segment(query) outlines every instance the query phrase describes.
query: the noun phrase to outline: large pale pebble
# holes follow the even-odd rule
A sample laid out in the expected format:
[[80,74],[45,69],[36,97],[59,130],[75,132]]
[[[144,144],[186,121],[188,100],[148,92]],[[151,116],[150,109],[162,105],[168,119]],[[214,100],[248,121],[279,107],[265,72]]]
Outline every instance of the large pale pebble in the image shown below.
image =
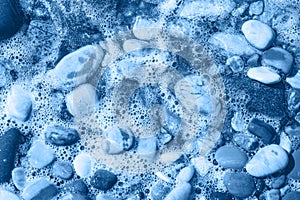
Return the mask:
[[83,178],[85,178],[91,175],[92,168],[94,164],[94,159],[87,153],[80,153],[80,154],[76,156],[73,162],[73,164],[76,174]]
[[192,187],[191,186],[189,183],[182,183],[178,185],[167,195],[168,196],[164,199],[167,200],[188,200],[191,192]]

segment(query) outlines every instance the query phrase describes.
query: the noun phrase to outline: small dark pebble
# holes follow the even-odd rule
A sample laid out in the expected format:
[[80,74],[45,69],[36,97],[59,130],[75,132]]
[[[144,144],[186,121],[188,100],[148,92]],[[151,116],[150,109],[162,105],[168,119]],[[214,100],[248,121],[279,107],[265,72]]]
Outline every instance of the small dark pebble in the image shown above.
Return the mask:
[[58,146],[66,146],[74,144],[80,139],[79,136],[78,132],[74,129],[70,128],[66,128],[61,126],[53,126],[46,129],[45,136],[46,142]]
[[255,118],[253,119],[252,119],[248,125],[248,131],[253,134],[262,139],[262,141],[266,144],[270,144],[273,142],[275,135],[276,137],[276,132],[274,128],[270,125],[261,120]]
[[89,190],[88,192],[88,188],[87,186],[83,180],[79,179],[80,180],[75,180],[70,183],[66,184],[62,189],[63,191],[67,191],[71,193],[77,193],[84,194],[88,194]]
[[98,169],[92,177],[90,183],[94,188],[102,190],[108,190],[110,189],[116,184],[117,180],[117,176],[111,172],[108,172],[110,171],[100,169],[99,171]]

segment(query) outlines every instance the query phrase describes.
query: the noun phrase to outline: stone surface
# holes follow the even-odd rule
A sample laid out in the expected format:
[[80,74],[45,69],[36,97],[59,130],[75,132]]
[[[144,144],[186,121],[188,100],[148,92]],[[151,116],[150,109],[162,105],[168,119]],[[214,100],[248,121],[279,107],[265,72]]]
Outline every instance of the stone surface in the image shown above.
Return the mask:
[[159,200],[164,199],[171,190],[171,188],[160,182],[158,182],[154,184],[151,188],[150,195],[151,195],[151,199],[155,200]]
[[116,184],[117,180],[118,180],[116,175],[111,172],[110,172],[106,170],[97,170],[92,177],[90,183],[93,187],[100,190],[104,190],[105,191],[110,189]]
[[286,82],[292,87],[296,89],[300,89],[300,71],[296,71],[298,72],[294,75],[295,76],[289,77],[286,78]]
[[63,195],[61,198],[61,200],[91,200],[90,198],[84,195],[79,194],[75,194],[70,193]]
[[49,80],[54,88],[68,89],[79,86],[80,84],[85,83],[88,79],[92,77],[98,69],[102,61],[104,54],[103,50],[100,46],[92,45],[88,45],[83,47],[82,47],[75,51],[67,55],[61,59],[54,69],[48,71],[47,75],[49,76]]
[[16,195],[13,193],[6,190],[0,189],[0,199],[3,200],[20,200],[20,198]]
[[275,135],[276,137],[276,132],[274,128],[270,125],[261,120],[255,118],[251,120],[248,125],[248,131],[254,135],[255,135],[260,138],[266,144],[270,144],[273,142]]
[[288,95],[287,100],[289,112],[290,110],[293,114],[298,112],[300,108],[300,90],[296,89],[293,89],[293,88],[288,91]]
[[189,182],[192,178],[194,175],[195,170],[193,166],[188,166],[184,168],[179,172],[179,173],[176,178],[176,181],[180,183],[181,182]]
[[89,114],[93,113],[95,110],[98,97],[97,98],[96,90],[92,85],[88,84],[84,84],[79,86],[72,91],[68,94],[66,96],[66,103],[68,111],[75,117],[82,117]]
[[247,151],[253,151],[257,148],[259,144],[258,139],[255,138],[255,137],[244,134],[245,133],[241,133],[239,134],[234,134],[233,139],[233,140],[236,144],[242,148]]
[[293,152],[292,156],[294,161],[294,166],[293,168],[288,175],[288,178],[291,178],[296,180],[300,180],[300,150],[295,150],[297,151]]
[[116,200],[116,199],[105,194],[103,194],[99,193],[96,197],[96,200]]
[[236,197],[243,198],[249,197],[255,190],[255,184],[254,179],[250,176],[244,173],[226,173],[224,177],[224,183],[229,193],[230,193]]
[[23,190],[25,186],[26,182],[26,178],[25,169],[22,167],[16,167],[18,168],[14,168],[12,172],[12,180],[15,186],[18,190]]
[[257,2],[252,2],[249,7],[249,14],[252,15],[258,15],[262,14],[264,8],[264,4],[263,1],[255,1]]
[[166,197],[165,200],[188,200],[191,192],[192,187],[191,186],[189,183],[180,183],[182,184],[178,184]]
[[199,172],[200,176],[204,176],[208,173],[209,169],[213,166],[212,165],[205,157],[196,157],[191,159],[191,162],[195,168],[198,174]]
[[42,141],[39,140],[34,142],[28,152],[28,160],[31,166],[37,168],[41,168],[45,167],[51,163],[53,162],[56,157],[55,151],[47,145],[42,142]]
[[42,177],[28,184],[27,184],[22,193],[22,198],[24,198],[26,200],[50,200],[55,196],[58,194],[58,190],[56,186],[51,182],[46,179],[47,178]]
[[250,68],[247,73],[247,76],[252,79],[260,82],[266,84],[273,84],[278,83],[281,81],[281,77],[273,70],[268,67],[262,66],[260,67],[258,67]]
[[94,164],[94,159],[87,153],[80,153],[80,154],[76,156],[73,162],[73,164],[76,174],[83,178],[85,178],[91,175],[91,170]]
[[280,200],[280,191],[277,189],[272,189],[267,191],[264,193],[264,195],[266,200]]
[[242,71],[244,67],[244,63],[243,59],[239,56],[233,56],[229,58],[226,61],[226,65],[228,65],[234,73],[236,73]]
[[0,40],[6,39],[11,37],[19,30],[23,23],[23,15],[19,5],[19,1],[17,0],[3,0],[1,1],[0,14]]
[[32,101],[30,96],[29,93],[20,86],[19,85],[15,85],[11,88],[7,101],[7,105],[8,115],[13,118],[24,122],[28,120],[31,114],[32,106]]
[[0,137],[0,172],[1,170],[0,177],[0,184],[9,181],[11,177],[11,173],[14,167],[16,154],[18,150],[20,142],[21,142],[21,134],[19,130],[15,128],[13,128],[8,130],[1,136]]
[[162,24],[159,22],[154,21],[152,20],[139,17],[137,17],[132,29],[134,36],[139,39],[144,40],[150,40],[158,36],[158,31],[161,27],[162,29]]
[[259,49],[263,50],[269,47],[270,47],[273,42],[275,37],[275,33],[272,28],[268,25],[264,23],[257,20],[248,20],[243,24],[241,29],[246,38],[250,44]]
[[287,165],[289,161],[287,152],[281,147],[278,145],[274,144],[266,146],[260,149],[247,164],[246,167],[247,172],[251,175],[257,177],[263,177],[267,176],[284,169]]
[[292,191],[288,193],[281,199],[284,200],[295,200],[300,199],[300,192],[296,191]]
[[46,142],[47,142],[53,145],[60,146],[67,146],[75,144],[80,138],[78,133],[76,129],[63,127],[61,126],[51,126],[46,129],[45,134],[44,132]]
[[73,168],[71,164],[67,162],[63,161],[58,161],[56,162],[55,162],[52,168],[52,173],[56,176],[63,179],[70,179],[72,177],[73,173]]
[[263,52],[261,61],[262,65],[272,66],[272,67],[276,68],[286,74],[288,74],[291,70],[293,63],[294,58],[293,58],[292,54],[285,50],[279,47],[273,47],[268,50]]
[[224,168],[239,169],[243,168],[248,160],[248,158],[246,154],[238,148],[233,146],[221,146],[216,152],[215,157],[218,163]]
[[66,184],[62,189],[63,191],[67,191],[68,192],[73,193],[88,194],[88,188],[84,181],[82,179],[78,179]]
[[286,181],[286,177],[285,175],[281,175],[281,176],[274,178],[271,183],[272,188],[277,189],[281,188],[285,183]]

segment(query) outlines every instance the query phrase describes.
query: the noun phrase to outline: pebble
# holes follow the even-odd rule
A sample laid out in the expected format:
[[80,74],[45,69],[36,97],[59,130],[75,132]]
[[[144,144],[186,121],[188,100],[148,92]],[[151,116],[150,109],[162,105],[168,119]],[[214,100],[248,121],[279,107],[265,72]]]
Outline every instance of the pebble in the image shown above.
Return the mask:
[[281,147],[280,146],[275,144],[272,144],[267,146],[260,149],[247,164],[246,167],[247,172],[251,175],[257,177],[263,177],[267,176],[284,169],[287,165],[289,161],[288,155],[286,151]]
[[241,112],[242,111],[237,111],[236,113],[235,111],[233,118],[231,120],[231,126],[233,129],[234,130],[238,132],[243,130],[244,126],[243,116]]
[[276,137],[276,132],[274,128],[270,125],[261,120],[255,118],[251,120],[248,125],[248,131],[254,135],[255,135],[260,138],[266,144],[270,144],[273,142],[275,135]]
[[91,171],[93,166],[94,166],[94,159],[87,153],[80,153],[80,154],[76,156],[73,162],[73,164],[76,174],[83,178],[85,178],[91,175]]
[[63,161],[59,161],[55,162],[52,168],[52,173],[56,176],[63,179],[70,179],[73,175],[73,168],[71,164],[67,162]]
[[243,168],[248,160],[248,158],[246,154],[238,148],[233,146],[221,146],[216,152],[215,157],[218,163],[221,166],[226,169],[228,168],[233,169],[239,169]]
[[285,175],[281,175],[281,176],[274,178],[271,183],[272,188],[277,189],[278,189],[284,186],[284,185],[286,181],[286,177]]
[[45,167],[53,162],[56,157],[55,151],[47,145],[42,142],[43,141],[37,140],[39,141],[35,141],[31,147],[28,152],[28,160],[31,166],[37,168],[41,168]]
[[292,156],[294,161],[294,166],[293,168],[288,175],[288,178],[291,178],[296,180],[300,180],[300,150],[295,150],[297,151],[293,152]]
[[244,67],[244,63],[243,59],[239,56],[233,56],[229,58],[226,61],[226,65],[228,65],[234,73],[237,73],[242,71]]
[[150,137],[146,138],[139,138],[138,143],[137,149],[136,151],[137,155],[148,159],[152,159],[155,155],[157,151],[157,141],[156,137]]
[[280,200],[280,191],[277,189],[273,189],[266,191],[264,194],[264,196],[266,200]]
[[180,183],[183,182],[189,182],[192,178],[194,175],[195,170],[193,166],[188,166],[184,168],[179,172],[179,173],[176,178],[176,182]]
[[209,39],[209,43],[211,43],[213,45],[225,50],[228,53],[232,55],[237,55],[239,56],[244,55],[248,55],[248,56],[252,55],[258,51],[255,49],[250,45],[248,43],[244,36],[240,34],[234,34],[223,32],[217,32]]
[[15,186],[18,190],[23,190],[25,186],[26,182],[26,178],[25,169],[22,167],[16,167],[18,168],[14,168],[12,172],[12,180]]
[[284,200],[296,200],[300,199],[300,192],[296,191],[292,191],[288,193],[281,199]]
[[292,87],[296,89],[300,89],[300,71],[296,71],[298,72],[294,75],[295,76],[289,77],[286,78],[286,82]]
[[18,85],[14,85],[11,89],[7,99],[7,103],[8,115],[13,118],[21,121],[24,122],[28,120],[31,114],[32,106],[32,101],[28,92]]
[[14,167],[16,154],[18,150],[21,140],[21,134],[19,130],[15,128],[14,128],[7,130],[0,138],[0,184],[6,182],[10,181],[11,175],[11,173]]
[[264,7],[264,5],[263,1],[255,1],[257,2],[252,2],[249,7],[249,15],[261,15],[263,11]]
[[290,153],[292,149],[292,144],[288,136],[283,132],[280,134],[280,141],[279,145],[284,149],[288,152],[286,153]]
[[293,121],[295,122],[292,122],[288,124],[284,127],[284,132],[287,133],[288,136],[291,137],[300,137],[300,125],[297,121]]
[[164,199],[171,190],[172,189],[168,186],[160,182],[158,182],[154,184],[151,188],[150,195],[152,200],[159,200]]
[[69,112],[75,117],[82,117],[92,113],[95,111],[97,101],[98,97],[97,98],[96,90],[92,85],[88,84],[83,84],[76,88],[72,91],[66,95],[66,105]]
[[250,68],[247,73],[247,76],[252,79],[260,82],[266,84],[273,84],[278,83],[281,81],[281,77],[274,71],[268,67],[262,66],[258,67]]
[[46,142],[56,146],[67,146],[72,145],[79,141],[80,138],[78,133],[76,129],[63,127],[61,126],[51,126],[46,129],[45,134],[44,132]]
[[66,184],[62,189],[63,191],[67,191],[71,193],[77,193],[84,194],[88,194],[88,188],[84,181],[82,179],[78,179]]
[[63,195],[61,198],[61,200],[91,200],[90,198],[84,195],[79,194],[75,194],[70,193]]
[[108,144],[107,145],[106,152],[109,154],[116,154],[120,153],[125,150],[127,151],[131,149],[133,145],[134,141],[134,137],[130,134],[127,134],[128,131],[126,132],[118,127],[117,126],[113,126],[104,132],[104,135],[106,139]]
[[27,184],[22,193],[22,197],[26,200],[36,200],[41,199],[46,200],[50,200],[55,196],[58,194],[58,190],[56,186],[51,182],[45,178],[43,177],[28,184]]
[[90,78],[95,75],[95,73],[99,68],[101,63],[104,56],[104,52],[100,46],[92,45],[88,45],[83,47],[82,47],[75,51],[67,55],[60,60],[54,69],[48,71],[47,76],[49,76],[49,80],[50,80],[53,87],[59,89],[68,89],[79,86],[84,83]]
[[253,54],[247,61],[246,65],[250,67],[258,67],[260,64],[259,58],[260,58],[258,54]]
[[91,178],[90,184],[95,188],[100,190],[104,190],[105,191],[110,189],[116,184],[117,180],[118,180],[116,175],[113,173],[106,170],[105,170],[99,169],[101,170],[97,170]]
[[18,32],[23,23],[23,15],[18,4],[18,0],[3,0],[1,1],[0,14],[0,40],[6,39],[11,37]]
[[284,73],[287,74],[290,72],[293,64],[293,58],[292,54],[285,50],[279,47],[273,47],[268,50],[263,52],[262,57],[261,63],[264,65],[271,66],[280,70]]
[[182,183],[175,186],[175,188],[166,196],[165,200],[187,200],[189,199],[192,188],[192,186],[188,183]]
[[234,134],[233,139],[233,140],[236,144],[242,148],[247,151],[252,151],[256,150],[259,144],[258,139],[252,136],[247,135],[243,133],[239,133],[241,134]]
[[254,179],[250,176],[244,173],[227,173],[224,177],[224,183],[229,193],[230,193],[236,197],[243,198],[250,197],[248,196],[252,195],[255,190],[255,184]]
[[195,168],[198,174],[199,172],[200,176],[204,176],[208,173],[209,169],[213,166],[212,165],[205,157],[196,157],[191,159],[191,162]]
[[6,190],[0,189],[0,199],[3,200],[20,200],[20,198],[16,195],[13,193]]
[[148,19],[143,18],[138,16],[133,26],[132,30],[135,37],[142,40],[150,40],[155,38],[158,36],[159,32],[158,32],[161,27],[162,29],[162,24],[159,22],[158,22]]
[[201,17],[212,17],[223,16],[230,13],[235,7],[235,5],[234,1],[230,0],[204,0],[202,1],[190,1],[185,3],[179,15],[181,17],[187,18],[190,19]]
[[273,29],[268,25],[264,23],[257,20],[248,20],[243,24],[241,29],[244,35],[250,44],[257,48],[258,49],[262,50],[266,49],[271,46],[275,38],[275,33]]
[[288,109],[293,113],[297,113],[299,111],[300,107],[300,90],[296,89],[290,89],[288,93],[287,101],[288,105]]

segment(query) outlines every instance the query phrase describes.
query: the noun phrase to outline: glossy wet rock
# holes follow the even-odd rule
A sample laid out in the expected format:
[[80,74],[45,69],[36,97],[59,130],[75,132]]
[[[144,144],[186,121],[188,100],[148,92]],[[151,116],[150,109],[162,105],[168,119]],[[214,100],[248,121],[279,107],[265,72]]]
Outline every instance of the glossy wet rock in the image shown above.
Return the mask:
[[300,192],[294,191],[292,191],[288,193],[281,199],[284,200],[293,200],[300,199]]
[[51,163],[53,162],[56,157],[55,151],[49,146],[43,143],[42,141],[38,140],[39,141],[35,141],[31,147],[28,152],[28,160],[31,166],[37,168],[41,168],[45,167]]
[[71,164],[65,161],[58,161],[56,162],[55,162],[52,168],[52,171],[54,175],[60,178],[65,179],[70,179],[72,177],[73,173],[73,168]]
[[166,196],[165,200],[188,200],[191,192],[192,187],[191,186],[189,183],[182,183],[178,185]]
[[216,152],[215,157],[218,163],[219,164],[224,168],[239,169],[243,168],[248,160],[247,155],[242,151],[238,148],[233,146],[221,146]]
[[77,179],[79,180],[74,180],[68,183],[63,186],[62,190],[65,191],[72,193],[88,194],[88,188],[86,184],[82,179]]
[[266,144],[269,144],[273,142],[275,135],[276,137],[276,132],[274,128],[270,125],[259,119],[253,118],[248,125],[248,131],[254,135],[255,135],[263,140],[262,141]]
[[58,194],[58,190],[56,186],[51,182],[50,181],[43,177],[42,177],[28,184],[24,189],[22,193],[22,197],[26,200],[36,200],[38,199],[49,200],[51,199]]
[[61,126],[51,126],[47,128],[44,134],[45,134],[45,138],[48,143],[58,146],[67,146],[75,144],[80,138],[78,133],[76,129],[63,127]]
[[107,190],[111,189],[117,182],[117,176],[113,173],[106,170],[97,170],[92,177],[90,183],[93,187],[97,189],[106,191]]
[[91,175],[91,171],[93,166],[94,166],[94,159],[87,153],[80,153],[80,154],[76,156],[73,162],[73,164],[76,174],[83,178],[85,178]]
[[252,79],[260,82],[266,84],[273,84],[278,83],[281,81],[281,77],[276,72],[271,69],[267,67],[262,66],[260,67],[250,68],[247,73],[248,77]]

